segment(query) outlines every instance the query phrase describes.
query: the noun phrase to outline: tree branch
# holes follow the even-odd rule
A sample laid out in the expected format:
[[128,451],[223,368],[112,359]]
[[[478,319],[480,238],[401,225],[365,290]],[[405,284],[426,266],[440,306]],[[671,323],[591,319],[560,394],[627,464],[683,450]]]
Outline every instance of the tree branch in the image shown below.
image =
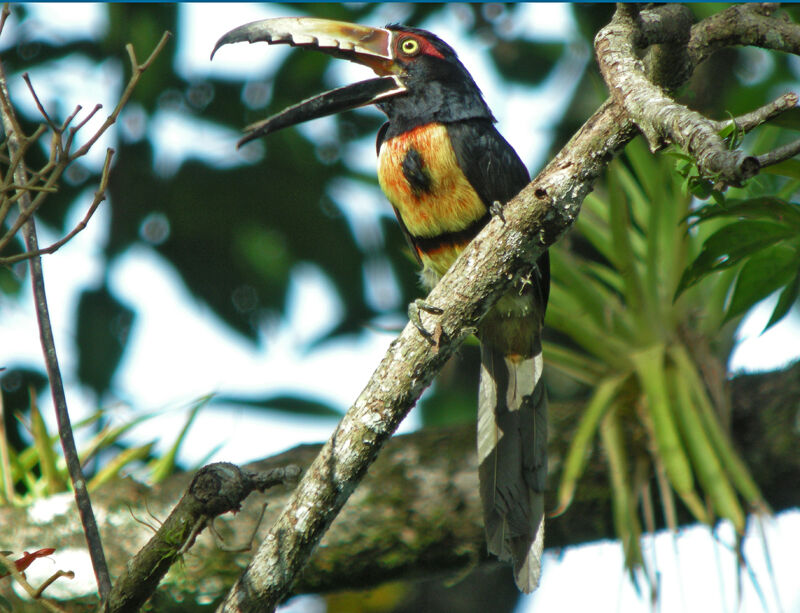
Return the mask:
[[796,140],[792,142],[761,155],[757,156],[757,160],[762,168],[773,165],[794,157],[800,153],[800,140]]
[[775,100],[749,113],[730,119],[711,122],[714,130],[718,132],[729,126],[734,121],[738,129],[745,133],[747,133],[759,126],[775,118],[784,112],[796,106],[798,101],[798,95],[793,92],[789,92],[780,96]]
[[431,346],[410,323],[394,342],[355,404],[351,407],[306,474],[242,577],[236,582],[220,611],[265,611],[273,609],[287,593],[296,576],[380,450],[421,394],[462,341],[461,329],[474,327],[517,277],[527,272],[544,250],[563,235],[577,216],[582,201],[608,162],[636,133],[617,105],[608,102],[598,110],[539,176],[504,208],[503,220],[497,215],[471,243],[424,301],[443,308],[443,313],[422,324],[438,331],[439,344]]
[[[46,295],[41,260],[38,255],[29,259],[31,280],[42,349],[54,404],[59,434],[83,527],[101,597],[105,599],[111,588],[110,578],[100,536],[74,440],[52,329]],[[12,107],[4,67],[0,63],[0,113],[12,159],[17,155],[22,134]],[[38,242],[34,218],[30,216],[22,227],[26,250],[30,252],[38,252]],[[20,216],[30,215],[33,205],[28,190],[22,190],[19,202]],[[25,185],[28,179],[24,161],[20,160],[14,172],[15,183]]]
[[[311,560],[292,587],[292,593],[313,593],[372,587],[388,581],[461,576],[476,565],[497,564],[487,556],[478,488],[475,423],[456,427],[431,429],[392,438],[320,543]],[[800,365],[781,371],[733,378],[732,436],[773,509],[777,511],[800,506],[800,488],[786,487],[800,470],[800,457],[796,452],[796,434],[791,426],[796,420],[796,399],[800,394]],[[152,536],[136,519],[144,516],[166,517],[185,492],[193,476],[179,473],[151,490],[128,479],[109,482],[92,495],[98,513],[115,519],[113,524],[103,525],[103,535],[113,575],[122,574],[126,563]],[[606,462],[595,444],[572,505],[562,514],[549,520],[547,546],[550,550],[615,537]],[[158,591],[168,600],[218,599],[235,578],[248,557],[222,549],[207,530],[183,557],[183,575],[165,579]],[[13,527],[3,545],[19,551],[43,544],[59,548],[53,557],[60,566],[59,552],[82,547],[83,538],[74,508],[66,504],[45,523],[24,508],[0,507],[0,525]],[[259,496],[249,496],[238,514],[226,514],[216,520],[215,527],[231,546],[247,541],[259,519],[265,498],[270,503],[258,534],[263,537],[291,495],[289,488],[280,485]],[[551,470],[549,483],[556,484],[570,442],[585,407],[578,403],[553,405],[549,450]],[[308,469],[322,445],[304,445],[244,468],[249,471],[263,472],[292,463]],[[679,505],[677,523],[692,521]],[[57,497],[43,505],[50,509],[57,507]],[[656,512],[656,528],[667,524]]]
[[[545,170],[503,210],[503,217],[495,217],[465,251],[424,301],[443,308],[443,313],[425,326],[436,331],[437,344],[429,346],[410,324],[394,342],[369,383],[321,451],[253,559],[220,608],[226,612],[271,610],[287,594],[289,587],[379,451],[426,386],[461,342],[462,331],[476,326],[490,307],[550,244],[563,235],[577,215],[583,198],[610,158],[634,136],[634,123],[644,132],[654,149],[671,141],[689,150],[705,173],[737,185],[759,171],[758,159],[738,151],[730,151],[715,131],[712,122],[672,101],[661,89],[651,83],[636,56],[635,44],[648,36],[690,60],[687,53],[677,49],[692,39],[687,20],[680,25],[683,33],[677,43],[655,33],[657,20],[640,16],[635,7],[620,6],[611,24],[597,35],[596,46],[600,67],[616,101],[604,104]],[[675,87],[692,72],[683,69],[669,86]]]
[[169,568],[192,547],[196,539],[215,517],[230,511],[239,511],[244,500],[254,490],[263,491],[277,485],[296,481],[301,470],[296,466],[279,467],[260,473],[241,470],[238,466],[228,463],[216,463],[205,466],[195,474],[186,492],[156,533],[125,567],[125,572],[116,580],[103,610],[107,613],[137,612],[154,591]]
[[[39,172],[29,176],[24,160],[25,150],[45,131],[42,125],[32,137],[26,138],[18,123],[9,93],[6,74],[0,63],[0,117],[7,140],[10,166],[3,187],[9,189],[14,186],[16,193],[14,197],[20,214],[0,241],[0,250],[22,229],[26,251],[20,258],[7,258],[5,263],[19,259],[28,259],[35,306],[45,364],[54,404],[59,435],[91,557],[101,599],[106,599],[111,589],[111,582],[100,536],[74,440],[49,314],[40,254],[57,249],[80,231],[104,198],[112,150],[107,153],[100,188],[84,220],[62,240],[44,249],[39,249],[34,214],[45,198],[56,186],[65,169],[77,159],[85,155],[101,135],[114,123],[145,70],[161,51],[171,35],[166,31],[146,62],[140,65],[136,62],[132,47],[128,45],[133,73],[123,94],[115,109],[102,125],[83,146],[73,153],[71,147],[74,136],[99,109],[100,104],[77,126],[70,128],[66,143],[62,143],[63,133],[76,115],[78,108],[59,129],[44,110],[28,78],[24,79],[33,93],[35,102],[53,132],[49,160]],[[9,211],[12,199],[6,199],[0,206],[0,222]],[[0,22],[1,33],[10,9],[5,4]],[[35,198],[31,198],[31,191],[38,192]]]
[[677,103],[649,79],[642,64],[636,57],[635,42],[639,36],[636,22],[629,10],[619,8],[610,24],[601,30],[595,38],[595,48],[600,69],[613,97],[642,132],[654,153],[670,143],[674,143],[687,151],[696,159],[698,167],[704,175],[718,178],[726,184],[739,185],[759,171],[758,159],[739,151],[731,151],[715,131],[710,121],[701,115]]
[[694,67],[698,65],[720,49],[735,46],[754,46],[767,49],[800,55],[800,27],[783,16],[773,16],[779,5],[775,3],[743,3],[728,8],[705,19],[692,27],[690,39],[687,50]]

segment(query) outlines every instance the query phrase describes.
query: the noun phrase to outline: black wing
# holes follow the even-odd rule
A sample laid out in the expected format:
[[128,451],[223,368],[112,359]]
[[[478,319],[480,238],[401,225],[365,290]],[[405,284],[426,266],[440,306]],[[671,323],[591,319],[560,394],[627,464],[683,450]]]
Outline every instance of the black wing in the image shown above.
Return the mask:
[[[460,168],[487,208],[497,201],[503,206],[521,191],[530,181],[529,173],[514,149],[496,129],[491,121],[484,119],[476,119],[447,124],[448,134]],[[546,251],[537,262],[538,273],[537,286],[542,306],[546,306],[549,295],[549,256]]]

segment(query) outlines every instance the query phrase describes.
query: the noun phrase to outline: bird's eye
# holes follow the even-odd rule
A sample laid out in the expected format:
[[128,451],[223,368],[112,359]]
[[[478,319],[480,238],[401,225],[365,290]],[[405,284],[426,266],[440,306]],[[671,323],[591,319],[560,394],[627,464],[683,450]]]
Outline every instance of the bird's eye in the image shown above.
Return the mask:
[[416,55],[420,51],[420,46],[418,41],[412,38],[406,38],[400,42],[400,48],[403,54],[410,56]]

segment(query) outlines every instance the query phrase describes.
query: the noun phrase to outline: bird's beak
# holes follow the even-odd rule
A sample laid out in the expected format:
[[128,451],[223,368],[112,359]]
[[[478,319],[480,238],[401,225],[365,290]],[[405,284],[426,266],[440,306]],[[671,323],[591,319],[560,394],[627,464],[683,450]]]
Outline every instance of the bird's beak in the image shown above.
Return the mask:
[[298,103],[273,116],[249,126],[244,130],[248,133],[238,142],[240,146],[256,138],[299,123],[377,102],[382,99],[405,92],[406,88],[399,77],[400,69],[394,60],[392,52],[393,31],[324,19],[300,17],[267,19],[246,24],[232,30],[220,38],[211,55],[211,59],[221,46],[231,43],[247,41],[251,43],[263,41],[272,44],[282,43],[314,49],[342,59],[346,59],[372,68],[378,77],[326,92]]

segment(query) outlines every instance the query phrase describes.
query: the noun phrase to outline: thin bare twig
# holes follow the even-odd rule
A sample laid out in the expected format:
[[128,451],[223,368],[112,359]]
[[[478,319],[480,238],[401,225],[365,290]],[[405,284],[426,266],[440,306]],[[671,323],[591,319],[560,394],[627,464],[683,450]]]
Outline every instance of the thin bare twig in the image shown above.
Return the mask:
[[[41,130],[37,129],[33,136],[20,143],[20,147],[15,154],[12,154],[9,159],[9,167],[6,176],[3,181],[3,187],[6,188],[14,183],[14,176],[17,166],[24,157],[25,153],[35,140],[44,130],[44,126],[40,126]],[[24,222],[18,219],[0,240],[0,252],[5,247],[19,230]],[[0,225],[4,222],[7,217],[11,207],[19,196],[19,194],[10,198],[3,198],[0,204]],[[30,180],[27,184],[31,184]]]
[[162,50],[172,35],[170,31],[165,31],[161,38],[147,59],[143,64],[137,64],[136,58],[132,45],[128,44],[126,47],[130,56],[133,73],[115,108],[92,138],[89,139],[83,146],[70,156],[70,160],[84,155],[99,138],[117,119],[120,113],[132,94],[142,74],[152,63]]
[[792,158],[800,153],[800,139],[793,142],[775,149],[767,153],[757,156],[758,161],[762,168],[780,163],[781,162]]
[[[46,191],[50,193],[55,193],[58,191],[57,189],[49,188],[43,186],[31,185],[27,185],[23,186],[13,183],[12,183],[7,186],[0,187],[0,193],[4,193],[12,191],[17,192],[20,190],[37,191]],[[19,198],[15,196],[11,198]]]
[[[50,321],[40,256],[29,258],[30,272],[41,342],[58,424],[59,435],[74,490],[76,502],[81,519],[101,598],[105,598],[112,587],[100,537],[80,463],[73,435]],[[19,147],[22,131],[18,124],[8,91],[7,80],[3,66],[0,61],[0,111],[3,126],[8,137],[8,146],[13,157]],[[38,251],[38,241],[34,219],[30,217],[23,225],[23,234],[27,252]],[[21,216],[27,213],[32,205],[29,192],[23,190],[19,203]],[[20,161],[15,172],[15,181],[21,185],[28,182],[24,161]]]
[[50,117],[40,100],[32,85],[29,74],[26,71],[22,76],[29,90],[40,113],[45,119],[47,123],[54,132],[58,131],[58,127]]
[[71,578],[75,577],[73,571],[58,571],[47,580],[43,585],[38,588],[34,588],[27,580],[22,572],[18,570],[14,561],[9,559],[0,552],[0,567],[5,567],[9,573],[20,586],[34,599],[45,608],[53,613],[66,613],[63,609],[48,600],[41,598],[43,591],[57,579],[64,576]]
[[[77,132],[91,120],[102,107],[102,104],[97,103],[84,119],[80,121],[78,125],[73,127],[69,128],[69,133],[66,141],[63,146],[63,150],[67,152],[71,151],[72,145]],[[64,125],[65,129],[69,125],[76,115],[74,114],[68,118]],[[76,111],[82,108],[79,104]],[[76,155],[74,159],[81,156]]]
[[46,589],[55,581],[61,577],[65,577],[69,579],[74,579],[75,575],[74,571],[69,571],[58,570],[54,574],[44,581],[34,593],[34,598],[38,600]]
[[715,130],[718,132],[727,127],[734,121],[738,129],[746,133],[751,131],[757,127],[778,116],[784,112],[796,106],[798,101],[798,94],[793,92],[789,92],[779,97],[775,100],[755,110],[732,119],[711,122]]
[[[13,184],[21,187],[14,198],[18,202],[20,213],[10,233],[0,241],[0,249],[22,228],[31,274],[36,310],[45,362],[56,412],[59,434],[96,577],[101,600],[106,600],[111,590],[111,583],[99,533],[75,445],[49,317],[40,254],[54,251],[82,230],[104,197],[113,150],[108,150],[99,188],[85,218],[63,239],[43,250],[39,248],[33,214],[56,185],[69,164],[87,153],[91,147],[116,120],[144,71],[161,51],[171,35],[166,32],[144,65],[134,64],[131,77],[121,99],[114,111],[84,145],[70,154],[73,136],[100,110],[100,104],[77,126],[71,129],[66,143],[62,143],[63,133],[80,111],[79,106],[61,127],[56,127],[36,95],[30,80],[26,80],[40,111],[53,132],[47,174],[36,172],[32,183],[24,163],[25,149],[38,139],[45,128],[40,126],[33,138],[26,138],[18,124],[8,91],[6,75],[0,62],[0,113],[13,166],[9,173],[6,186]],[[33,200],[28,185],[35,185],[40,189]],[[6,5],[0,24],[0,31],[5,21],[8,10]],[[7,201],[2,205],[7,213],[11,203]],[[36,184],[45,177],[43,186]]]
[[79,122],[77,126],[70,128],[71,133],[75,133],[79,130],[85,125],[94,117],[97,112],[103,108],[102,104],[98,103],[95,106],[81,122]]
[[69,126],[69,125],[83,108],[79,103],[75,108],[73,112],[65,119],[58,131],[59,134],[63,133]]
[[[5,248],[44,201],[45,197],[54,189],[69,164],[86,154],[102,135],[114,124],[125,105],[130,98],[141,77],[160,53],[172,35],[169,31],[165,31],[158,43],[144,63],[138,64],[130,43],[126,48],[132,61],[132,74],[124,91],[115,108],[93,135],[80,148],[73,152],[71,150],[75,135],[103,106],[98,104],[77,126],[68,128],[82,108],[79,104],[61,126],[53,130],[53,142],[51,148],[50,160],[46,167],[30,176],[38,181],[45,177],[44,184],[27,208],[22,211],[9,230],[0,240],[0,252]],[[19,138],[26,150],[41,134],[46,127],[40,126],[31,138]],[[68,241],[63,240],[42,250],[35,250],[39,253],[51,253]],[[31,257],[29,253],[9,257],[8,263]],[[0,220],[11,205],[5,201],[0,207]],[[47,121],[49,119],[37,97],[34,92],[34,99]],[[62,143],[62,135],[69,128],[69,133],[66,142]],[[70,232],[69,240],[83,228]],[[94,202],[90,210],[97,209]],[[28,85],[33,92],[32,83]]]
[[35,252],[27,252],[7,257],[0,257],[0,265],[8,265],[34,257],[45,254],[52,254],[69,241],[80,232],[85,229],[89,221],[99,206],[106,198],[105,193],[107,189],[110,169],[110,165],[114,152],[110,147],[107,151],[106,157],[101,174],[101,180],[92,202],[87,212],[84,217],[66,236],[47,247],[39,249]]

